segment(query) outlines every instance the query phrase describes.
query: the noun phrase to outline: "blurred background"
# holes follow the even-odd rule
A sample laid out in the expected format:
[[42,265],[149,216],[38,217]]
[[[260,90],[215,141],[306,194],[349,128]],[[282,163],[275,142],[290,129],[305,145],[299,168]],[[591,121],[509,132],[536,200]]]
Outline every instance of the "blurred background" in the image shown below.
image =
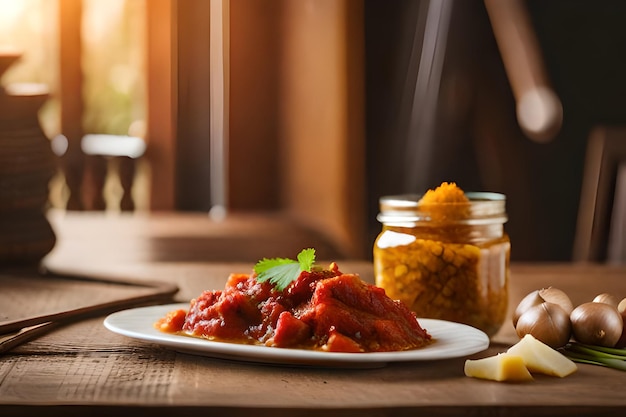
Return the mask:
[[[526,261],[606,260],[607,233],[600,236],[601,249],[592,255],[576,255],[576,241],[581,239],[581,200],[598,197],[584,188],[590,138],[597,132],[626,141],[620,129],[626,122],[626,29],[621,20],[626,10],[625,2],[569,0],[511,2],[522,7],[539,52],[542,75],[562,104],[562,126],[546,140],[534,140],[519,124],[514,76],[503,60],[503,47],[494,31],[494,18],[482,0],[358,0],[19,0],[0,0],[0,48],[20,50],[21,59],[6,72],[1,83],[32,82],[47,84],[51,95],[39,115],[43,130],[52,143],[60,143],[59,169],[50,186],[50,205],[58,210],[119,210],[126,176],[108,157],[104,181],[97,180],[95,159],[115,150],[86,151],[81,145],[86,135],[104,135],[99,139],[140,138],[147,150],[132,157],[132,211],[273,212],[301,221],[327,234],[346,257],[370,258],[373,241],[381,226],[376,220],[380,196],[402,193],[421,193],[445,181],[454,181],[464,189],[506,193],[513,260]],[[101,192],[104,187],[104,206],[94,203]],[[609,208],[615,207],[613,193],[609,193]],[[616,215],[610,210],[600,214],[604,218]],[[610,189],[617,181],[611,173]],[[496,17],[506,24],[506,14]]]

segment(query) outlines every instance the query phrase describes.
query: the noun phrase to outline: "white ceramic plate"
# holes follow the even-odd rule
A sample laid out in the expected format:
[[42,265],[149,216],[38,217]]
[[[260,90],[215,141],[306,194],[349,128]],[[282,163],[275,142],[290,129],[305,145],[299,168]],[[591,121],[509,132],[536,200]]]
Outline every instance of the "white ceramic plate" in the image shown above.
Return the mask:
[[188,308],[189,303],[143,307],[120,311],[109,315],[104,322],[105,327],[114,332],[131,338],[154,343],[185,353],[219,358],[270,364],[346,367],[379,367],[391,362],[429,361],[461,357],[484,351],[489,345],[489,338],[484,332],[466,325],[434,319],[419,319],[420,325],[432,335],[434,342],[420,349],[395,352],[349,353],[328,352],[298,349],[291,349],[210,341],[205,339],[164,333],[154,328],[153,324],[172,310]]

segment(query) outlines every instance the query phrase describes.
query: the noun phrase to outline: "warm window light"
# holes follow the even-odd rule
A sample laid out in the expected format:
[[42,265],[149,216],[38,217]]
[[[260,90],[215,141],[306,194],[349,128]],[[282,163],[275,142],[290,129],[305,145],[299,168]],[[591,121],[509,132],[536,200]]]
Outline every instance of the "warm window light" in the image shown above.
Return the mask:
[[33,3],[37,3],[39,1],[25,0],[18,1],[12,0],[0,0],[0,33],[4,41],[7,33],[14,32],[19,25],[20,20]]
[[129,130],[134,121],[145,119],[144,74],[145,17],[144,12],[146,6],[144,0],[83,0],[81,31],[82,47],[81,55],[83,75],[83,98],[84,102],[83,125],[85,133],[92,133],[118,135],[130,135]]
[[125,10],[126,0],[108,0],[104,2],[101,0],[83,0],[82,33],[83,41],[88,44],[93,45],[97,45],[105,41],[111,34],[111,22],[120,22],[123,18]]
[[58,14],[58,1],[50,0],[0,0],[0,53],[17,53],[20,57],[15,64],[11,65],[2,79],[3,85],[7,86],[14,83],[31,83],[44,85],[52,94],[40,111],[42,127],[49,137],[59,133],[58,99],[54,94],[58,81],[58,38],[57,34],[58,22],[54,17]]
[[[74,132],[108,135],[115,139],[104,141],[106,149],[97,151],[138,155],[144,152],[145,144],[142,139],[145,133],[141,127],[145,118],[145,18],[146,0],[77,0],[77,3],[58,0],[0,0],[0,53],[13,52],[21,57],[7,70],[1,81],[9,93],[38,94],[49,92],[48,98],[39,113],[41,125],[56,154],[64,156],[72,145],[64,135],[72,133],[68,139],[75,140]],[[80,30],[63,51],[71,51],[81,61],[65,60],[65,76],[75,70],[74,64],[80,65],[81,77],[79,86],[61,85],[60,43],[62,38],[60,23],[65,17],[76,24],[80,18]],[[63,193],[65,178],[58,176],[51,186],[51,197],[55,206],[64,207],[64,199],[57,196]],[[72,106],[72,93],[76,88],[80,89],[81,106]],[[130,149],[118,146],[115,138],[132,138],[122,143]],[[65,104],[63,111],[72,117],[66,117],[62,127],[61,108]],[[79,4],[80,15],[69,13]],[[63,101],[65,92],[69,100]]]

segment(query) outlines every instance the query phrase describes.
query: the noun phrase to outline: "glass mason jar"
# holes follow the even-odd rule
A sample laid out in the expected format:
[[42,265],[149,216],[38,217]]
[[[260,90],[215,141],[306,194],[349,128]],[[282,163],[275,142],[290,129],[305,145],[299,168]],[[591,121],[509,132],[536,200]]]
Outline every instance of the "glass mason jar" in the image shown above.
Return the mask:
[[505,319],[507,311],[510,250],[510,239],[503,229],[507,218],[505,207],[506,198],[503,194],[481,192],[477,193],[467,192],[469,203],[442,203],[418,204],[421,195],[404,195],[381,197],[380,202],[380,212],[377,218],[382,224],[382,230],[375,242],[373,250],[376,285],[385,289],[388,296],[402,301],[420,317],[446,320],[471,325],[492,336],[499,330]]

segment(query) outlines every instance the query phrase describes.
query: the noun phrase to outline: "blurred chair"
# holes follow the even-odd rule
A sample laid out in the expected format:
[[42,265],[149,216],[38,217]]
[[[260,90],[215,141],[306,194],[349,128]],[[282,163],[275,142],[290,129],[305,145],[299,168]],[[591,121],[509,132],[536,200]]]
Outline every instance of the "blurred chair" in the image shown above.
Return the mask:
[[611,127],[601,126],[593,130],[590,134],[586,156],[574,247],[573,260],[581,262],[604,262],[616,264],[626,264],[626,127]]

